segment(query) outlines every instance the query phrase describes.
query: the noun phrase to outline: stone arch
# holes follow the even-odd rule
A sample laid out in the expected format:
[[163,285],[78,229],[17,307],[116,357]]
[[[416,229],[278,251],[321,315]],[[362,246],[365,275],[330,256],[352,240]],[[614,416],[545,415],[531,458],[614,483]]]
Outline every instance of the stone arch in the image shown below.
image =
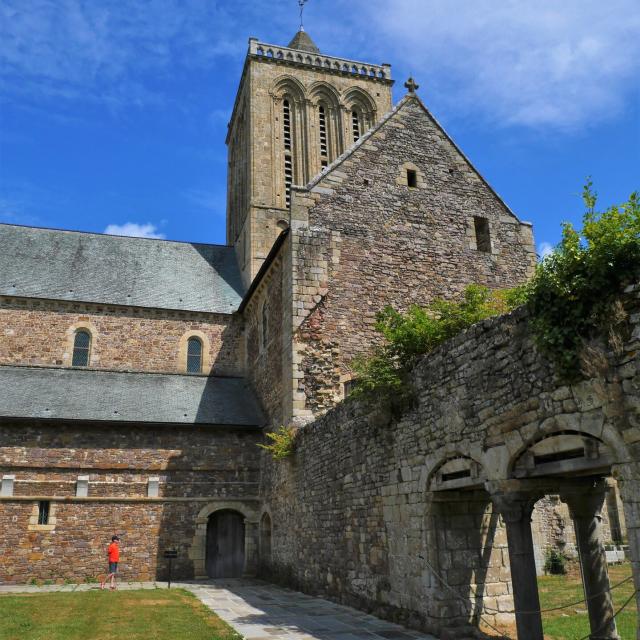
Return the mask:
[[[486,472],[477,455],[472,455],[463,448],[445,447],[433,456],[422,473],[425,478],[422,487],[425,492],[424,535],[421,555],[433,594],[428,615],[436,619],[448,619],[447,625],[456,627],[462,635],[480,624],[480,615],[495,625],[497,618],[493,613],[485,612],[483,606],[486,597],[498,596],[505,605],[511,604],[508,588],[499,577],[506,569],[503,558],[506,541],[504,527],[485,487]],[[450,590],[443,591],[443,579],[457,592],[454,596]]]
[[476,487],[482,487],[486,476],[482,464],[469,455],[461,452],[454,452],[447,455],[437,464],[433,467],[427,478],[427,489],[433,491],[438,491],[469,488]]
[[342,101],[345,113],[344,119],[347,138],[351,142],[355,142],[371,128],[376,120],[376,106],[374,101],[368,92],[358,87],[351,87],[344,92],[342,96]]
[[594,438],[607,447],[611,458],[610,465],[623,465],[631,460],[628,449],[618,430],[606,421],[603,415],[590,415],[588,418],[573,414],[567,414],[547,418],[530,433],[525,435],[521,433],[521,445],[510,451],[505,477],[511,477],[516,462],[524,453],[537,443],[553,437],[572,434],[586,438]]
[[249,577],[255,575],[257,570],[258,532],[259,513],[255,504],[243,501],[232,501],[219,500],[210,502],[203,506],[196,517],[195,526],[195,532],[189,552],[189,557],[193,562],[195,579],[207,578],[206,567],[206,553],[207,527],[210,516],[219,511],[236,511],[244,517],[245,531],[245,565],[243,575]]
[[342,121],[340,105],[340,96],[336,89],[326,82],[318,81],[311,86],[308,91],[310,110],[309,116],[310,132],[312,173],[317,174],[343,152],[344,146],[342,131]]
[[[599,628],[608,637],[615,629],[603,541],[602,514],[607,494],[611,489],[611,474],[616,467],[631,466],[624,442],[601,412],[596,410],[582,413],[560,414],[549,418],[507,439],[507,447],[518,435],[519,445],[509,447],[504,477],[508,479],[487,482],[487,487],[506,524],[517,627],[520,635],[542,640],[543,633],[536,579],[536,552],[531,520],[535,504],[544,496],[555,497],[565,504],[572,520],[592,633]],[[632,556],[638,552],[632,548]]]
[[287,94],[295,100],[303,100],[306,98],[307,92],[303,84],[296,78],[285,73],[284,75],[278,76],[274,81],[271,90],[271,94],[282,99]]
[[374,100],[368,92],[358,87],[351,87],[342,93],[342,101],[348,109],[357,105],[364,110],[371,113],[375,113],[376,107]]

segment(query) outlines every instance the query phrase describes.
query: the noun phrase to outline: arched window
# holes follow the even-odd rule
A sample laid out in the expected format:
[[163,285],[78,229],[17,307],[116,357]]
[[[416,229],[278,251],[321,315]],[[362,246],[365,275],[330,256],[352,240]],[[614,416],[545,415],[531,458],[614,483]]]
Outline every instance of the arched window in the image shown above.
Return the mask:
[[202,343],[200,339],[195,337],[188,338],[187,347],[187,373],[202,373]]
[[268,340],[268,305],[266,301],[262,304],[261,321],[261,344],[263,348],[267,346],[266,345]]
[[81,329],[75,332],[72,361],[72,366],[85,367],[89,365],[91,344],[91,333],[87,330]]
[[283,132],[284,154],[285,186],[285,196],[286,206],[289,207],[291,194],[291,186],[293,182],[293,157],[292,150],[293,148],[292,139],[291,110],[290,101],[286,98],[283,102]]

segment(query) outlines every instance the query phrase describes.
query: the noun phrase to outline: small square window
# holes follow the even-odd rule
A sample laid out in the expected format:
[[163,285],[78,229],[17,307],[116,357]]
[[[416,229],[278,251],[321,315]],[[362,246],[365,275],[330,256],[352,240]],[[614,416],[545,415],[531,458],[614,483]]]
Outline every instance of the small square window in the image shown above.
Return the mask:
[[491,243],[489,221],[483,217],[474,217],[474,226],[476,241],[476,246],[478,251],[491,253]]
[[349,396],[354,390],[356,385],[356,381],[355,379],[351,379],[344,382],[343,384],[344,396],[345,398]]
[[40,501],[38,504],[38,525],[46,525],[49,523],[50,501]]
[[415,170],[409,169],[407,171],[407,183],[408,187],[412,188],[416,188],[417,186],[417,173]]

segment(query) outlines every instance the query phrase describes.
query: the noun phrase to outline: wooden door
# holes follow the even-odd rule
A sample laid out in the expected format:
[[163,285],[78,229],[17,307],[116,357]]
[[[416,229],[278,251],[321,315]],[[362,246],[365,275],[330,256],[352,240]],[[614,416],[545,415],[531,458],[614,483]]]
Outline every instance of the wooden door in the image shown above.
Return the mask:
[[208,577],[215,578],[241,577],[244,569],[245,542],[244,519],[242,515],[234,511],[219,511],[213,514],[209,518],[207,530],[207,545],[206,564]]

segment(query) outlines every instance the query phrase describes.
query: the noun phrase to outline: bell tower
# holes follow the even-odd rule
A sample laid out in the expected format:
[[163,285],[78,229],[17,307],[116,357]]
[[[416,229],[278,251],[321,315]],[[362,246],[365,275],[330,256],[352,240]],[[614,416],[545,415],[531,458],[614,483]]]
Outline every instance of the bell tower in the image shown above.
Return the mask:
[[252,281],[281,231],[289,225],[290,186],[306,184],[352,145],[392,107],[391,88],[393,84],[390,64],[377,65],[324,55],[301,26],[287,47],[269,44],[251,38],[227,134],[228,158],[227,201],[227,243],[234,246],[246,287]]

